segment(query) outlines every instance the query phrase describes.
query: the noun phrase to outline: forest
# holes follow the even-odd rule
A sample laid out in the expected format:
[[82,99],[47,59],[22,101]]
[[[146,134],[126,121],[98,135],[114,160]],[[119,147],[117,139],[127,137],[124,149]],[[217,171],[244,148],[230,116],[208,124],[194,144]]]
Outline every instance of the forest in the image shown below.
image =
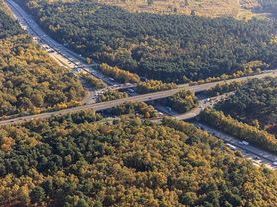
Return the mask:
[[[18,35],[23,33],[23,31],[19,25],[20,24],[16,24],[13,19],[8,16],[6,12],[4,12],[1,8],[0,11],[0,39],[6,38],[14,35]],[[1,1],[0,2],[0,6],[3,7],[3,5]]]
[[236,91],[244,82],[238,81],[233,81],[235,82],[220,83],[206,91],[202,92],[203,95],[210,96],[216,96],[221,95],[227,93]]
[[277,66],[276,59],[277,44],[272,40],[276,31],[276,21],[265,21],[254,19],[248,22],[240,21],[230,18],[217,18],[213,19],[195,16],[169,15],[161,15],[145,13],[130,13],[120,8],[93,3],[87,0],[75,2],[60,3],[61,1],[48,3],[48,1],[34,0],[15,0],[27,8],[50,35],[70,48],[95,61],[107,63],[112,66],[116,66],[150,79],[156,79],[168,82],[172,81],[180,83],[204,79],[225,74],[232,74],[243,69],[243,65],[248,62],[257,60],[265,62],[272,68]]
[[246,141],[267,151],[269,151],[277,155],[277,141],[276,136],[273,135],[263,130],[259,129],[255,126],[252,126],[245,123],[239,121],[229,115],[225,115],[223,112],[214,110],[215,109],[207,109],[203,111],[202,111],[200,115],[200,120],[217,129],[221,131],[231,135],[241,140]]
[[216,108],[223,111],[227,114],[239,120],[255,126],[261,129],[267,130],[267,131],[277,135],[277,78],[267,78],[265,79],[255,79],[250,81],[245,84],[241,84],[240,86],[236,86],[235,94],[233,95],[223,102],[218,104]]
[[101,64],[100,66],[100,70],[106,75],[110,76],[118,81],[122,83],[136,83],[140,82],[140,78],[137,74],[131,73],[122,69],[121,69],[117,67],[112,67],[106,64]]
[[97,101],[100,102],[110,101],[118,99],[127,98],[129,96],[126,92],[122,92],[117,90],[110,90],[112,89],[108,90],[99,95]]
[[79,75],[84,82],[85,83],[89,86],[93,88],[94,89],[103,89],[106,85],[101,79],[97,78],[96,77],[92,75],[87,72],[82,72],[80,73],[79,74]]
[[[150,120],[157,116],[157,111],[151,106],[144,103],[126,103],[99,114],[91,110],[15,125],[0,126],[0,206],[7,207],[25,206],[36,207],[129,207],[224,207],[257,206],[274,207],[277,202],[277,172],[264,166],[255,166],[239,152],[232,151],[219,139],[189,123],[168,118],[158,121]],[[167,81],[181,82],[210,76],[218,70],[224,73],[232,72],[257,55],[266,63],[274,65],[274,45],[269,42],[272,24],[256,21],[244,23],[229,19],[206,19],[198,17],[164,16],[149,14],[131,14],[121,9],[90,3],[85,0],[75,3],[65,3],[59,0],[47,5],[48,0],[34,0],[27,4],[48,31],[54,36],[62,37],[61,41],[90,58],[108,63],[113,66],[104,65],[107,71],[123,82],[130,81],[130,77],[139,81],[137,74]],[[66,69],[57,65],[8,15],[0,12],[0,117],[20,113],[34,113],[78,103],[84,95],[84,90],[79,79]],[[259,137],[263,132],[264,143],[277,152],[277,145],[270,134],[246,124],[232,125],[234,119],[230,116],[226,117],[218,112],[202,114],[208,121],[215,117],[224,128],[227,122],[233,128],[241,126],[240,134],[246,130],[252,130],[249,139]],[[189,91],[181,91],[170,99],[177,107],[187,111],[198,103],[194,94]],[[139,92],[159,91],[178,87],[175,83],[167,83],[157,80],[150,80],[139,84]],[[103,101],[128,96],[124,92],[108,91],[99,97]],[[97,89],[103,87],[103,82],[83,73],[82,77]],[[271,98],[275,80],[266,79],[270,86],[266,87],[260,83],[261,90],[265,87],[266,94]],[[244,86],[227,86],[223,91],[231,89],[242,90]],[[105,119],[105,113],[117,117]],[[68,13],[71,9],[75,12],[75,16]],[[131,26],[129,20],[137,23]],[[224,65],[231,61],[229,68]],[[242,39],[235,38],[242,35]]]
[[158,112],[153,106],[149,105],[144,102],[127,102],[116,107],[109,109],[103,111],[103,115],[106,115],[106,113],[108,117],[116,117],[120,116],[124,117],[127,116],[131,118],[132,117],[138,117],[148,119],[157,118],[158,116]]
[[179,113],[185,113],[189,111],[198,106],[198,100],[194,93],[188,90],[181,90],[172,96],[162,100],[158,101],[159,102],[165,106],[169,106],[175,111]]
[[97,2],[103,4],[118,6],[135,13],[139,12],[143,12],[163,14],[172,14],[193,15],[197,15],[210,17],[229,16],[236,17],[239,11],[240,7],[239,2],[235,0],[220,0],[222,1],[214,0],[168,0],[164,1],[158,0],[128,0],[130,1],[122,0],[88,0],[92,2]]
[[255,12],[260,13],[266,13],[267,15],[270,14],[269,16],[275,18],[277,18],[277,1],[273,0],[241,0],[241,3],[242,7],[249,9],[251,9]]
[[42,121],[36,121],[20,126],[2,127],[0,135],[1,142],[0,155],[0,201],[2,206],[72,206],[76,207],[133,206],[155,207],[166,206],[170,207],[183,206],[224,207],[239,206],[274,206],[277,201],[277,176],[276,172],[263,167],[258,168],[242,157],[240,153],[235,153],[224,146],[223,142],[188,123],[171,119],[164,119],[162,124],[157,124],[137,118],[117,120],[110,122],[105,122],[100,116],[92,111],[88,111]]
[[19,24],[12,19],[5,12],[0,9],[0,116],[7,116],[17,114],[21,114],[38,113],[42,111],[55,109],[61,107],[65,107],[78,104],[84,95],[84,90],[79,80],[70,73],[70,71],[60,66],[49,57],[46,52],[39,48],[39,46],[32,42],[31,38],[21,30]]
[[177,85],[174,83],[165,83],[161,81],[155,80],[149,80],[145,82],[141,82],[137,85],[137,89],[136,90],[140,93],[148,93],[162,91],[164,90],[177,89]]

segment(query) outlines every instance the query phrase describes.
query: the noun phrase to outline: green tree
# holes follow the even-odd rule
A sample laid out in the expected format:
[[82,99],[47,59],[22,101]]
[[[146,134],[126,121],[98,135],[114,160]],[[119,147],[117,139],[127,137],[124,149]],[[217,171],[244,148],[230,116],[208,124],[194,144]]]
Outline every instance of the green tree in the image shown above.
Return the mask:
[[30,193],[31,202],[34,203],[38,203],[42,202],[45,198],[45,193],[44,189],[38,186],[39,187],[35,187]]

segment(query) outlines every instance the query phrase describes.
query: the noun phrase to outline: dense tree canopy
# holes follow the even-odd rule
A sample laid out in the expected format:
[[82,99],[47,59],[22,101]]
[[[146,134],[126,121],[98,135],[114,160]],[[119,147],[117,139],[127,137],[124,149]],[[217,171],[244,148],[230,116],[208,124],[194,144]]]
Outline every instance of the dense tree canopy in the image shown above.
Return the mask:
[[173,83],[165,83],[161,81],[155,80],[151,80],[144,82],[140,82],[137,86],[137,91],[140,93],[146,93],[162,91],[164,90],[177,89],[177,85]]
[[25,34],[20,28],[19,24],[12,19],[4,12],[0,8],[0,116],[17,114],[36,113],[42,110],[49,110],[54,108],[65,107],[76,104],[84,95],[84,90],[79,80],[65,68],[61,67],[48,56],[46,52],[40,49],[39,46],[33,43],[30,37]]
[[139,116],[145,118],[155,118],[158,116],[158,112],[154,107],[143,102],[128,102],[126,103],[125,103],[113,108],[105,110],[103,113],[104,114],[108,114],[106,115],[110,116],[133,115]]
[[[145,206],[153,207],[164,206],[174,207],[179,206],[211,206],[215,207],[246,206],[274,206],[277,201],[277,178],[276,172],[254,166],[249,162],[225,148],[222,142],[215,138],[187,123],[170,120],[164,120],[163,124],[153,124],[143,121],[138,118],[108,122],[100,121],[100,117],[92,112],[85,112],[61,118],[53,118],[48,121],[37,121],[22,127],[5,127],[1,129],[0,170],[0,199],[1,205],[12,206],[16,204],[20,206]],[[11,141],[5,143],[10,147],[3,147],[3,139]]]
[[121,92],[117,90],[108,90],[104,92],[102,93],[104,94],[100,94],[98,97],[98,100],[96,101],[101,102],[110,101],[118,99],[127,98],[128,96],[129,95],[125,92]]
[[122,83],[128,83],[126,82],[136,83],[140,82],[140,78],[137,74],[131,73],[127,71],[121,69],[117,67],[112,67],[106,64],[101,64],[100,66],[100,70],[105,74],[112,77],[118,81]]
[[192,109],[198,105],[198,101],[197,98],[194,93],[188,90],[181,90],[181,91],[170,97],[166,98],[166,99],[164,102],[166,105],[172,107],[176,112],[183,113],[187,112]]
[[268,13],[270,14],[269,16],[275,18],[277,18],[277,1],[273,0],[241,0],[241,3],[244,8],[249,8],[256,12],[261,13],[266,13],[268,16]]
[[81,72],[83,73],[79,73],[79,74],[82,79],[88,86],[88,87],[92,87],[94,89],[101,89],[105,87],[106,85],[103,80],[99,79],[92,75],[87,72]]
[[247,83],[236,87],[237,88],[234,95],[233,95],[228,99],[218,105],[217,108],[221,110],[235,118],[248,123],[269,131],[277,135],[277,78],[268,78],[260,80],[258,79],[252,80]]
[[[0,39],[2,39],[11,36],[21,34],[23,33],[22,29],[20,28],[19,24],[16,24],[13,19],[9,16],[8,17],[7,13],[0,9]],[[3,7],[3,4],[0,0],[0,6]]]
[[76,51],[95,60],[117,66],[149,78],[167,81],[184,82],[190,80],[197,80],[224,74],[231,74],[242,68],[243,64],[255,60],[260,60],[267,63],[272,67],[277,66],[276,59],[276,43],[272,42],[276,27],[276,22],[253,20],[246,22],[239,21],[229,18],[210,19],[193,16],[165,15],[159,15],[143,13],[135,14],[116,7],[100,5],[86,0],[63,3],[59,1],[54,2],[38,0],[16,0],[22,5],[26,5],[44,28],[55,38]]
[[[106,120],[100,115],[90,110],[44,120],[35,120],[29,123],[15,126],[0,126],[0,206],[91,207],[125,206],[152,207],[203,207],[260,206],[271,207],[277,204],[277,172],[263,167],[255,166],[238,152],[234,152],[224,146],[222,141],[188,123],[166,118],[160,123],[141,119],[134,114],[141,113],[145,119],[154,117],[158,114],[153,107],[143,103],[128,103],[109,110],[108,113],[116,116],[132,112],[132,118],[125,117]],[[29,4],[43,25],[53,34],[65,39],[60,40],[88,56],[129,69],[143,75],[166,80],[194,79],[205,77],[217,72],[232,72],[240,64],[256,56],[273,64],[274,58],[272,50],[274,46],[267,43],[270,36],[271,26],[257,22],[242,23],[227,19],[208,20],[196,17],[162,16],[147,14],[130,14],[120,9],[87,3],[86,0],[71,4],[58,1],[45,7],[46,0],[34,0]],[[0,40],[0,116],[23,112],[33,112],[78,101],[82,96],[84,91],[79,81],[65,68],[60,67],[25,34],[16,31],[17,26],[7,27],[13,29],[1,32],[12,21],[0,18],[0,34],[4,34]],[[149,81],[139,85],[142,92],[163,90],[178,87],[174,84],[166,84],[159,81]],[[196,102],[193,93],[182,91],[171,99],[176,103],[193,106]],[[125,93],[108,92],[102,97],[109,100],[117,96],[125,96]],[[103,84],[92,78],[85,79],[97,88]],[[134,74],[120,72],[119,68],[107,68],[126,77]],[[75,18],[69,11],[75,11]],[[184,102],[185,97],[190,101]]]
[[243,84],[245,83],[243,82],[238,82],[234,81],[234,82],[221,83],[216,85],[217,86],[213,87],[206,91],[202,92],[205,95],[212,96],[216,96],[221,95],[227,93],[234,92]]
[[217,129],[233,136],[239,139],[246,141],[266,150],[272,152],[277,155],[277,140],[275,136],[266,132],[266,131],[258,129],[257,127],[249,125],[245,123],[240,122],[230,116],[227,116],[222,112],[210,109],[205,109],[207,110],[202,111],[200,115],[201,121],[206,123],[211,126],[216,128]]

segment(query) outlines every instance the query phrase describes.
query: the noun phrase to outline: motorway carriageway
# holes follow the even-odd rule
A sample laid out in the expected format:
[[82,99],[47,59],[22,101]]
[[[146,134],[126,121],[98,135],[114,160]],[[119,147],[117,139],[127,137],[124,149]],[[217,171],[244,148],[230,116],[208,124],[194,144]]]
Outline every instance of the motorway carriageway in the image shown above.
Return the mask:
[[57,111],[44,113],[16,118],[7,120],[0,121],[0,126],[12,124],[17,124],[30,121],[34,119],[44,119],[48,118],[52,116],[58,116],[89,109],[91,109],[95,111],[99,111],[115,107],[125,103],[134,102],[144,102],[156,100],[172,96],[178,92],[183,89],[190,90],[194,92],[199,92],[207,90],[217,85],[217,84],[227,82],[242,81],[255,78],[263,78],[268,76],[277,77],[277,72],[271,72],[270,72],[252,76],[239,78],[235,79],[231,79],[226,81],[220,81],[209,83],[191,86],[187,86],[180,87],[176,89],[169,90],[157,92],[134,96],[130,97],[111,101],[92,104],[74,107]]
[[234,137],[219,131],[204,124],[200,123],[196,123],[197,127],[198,126],[202,129],[209,132],[210,133],[214,136],[218,137],[224,141],[225,142],[232,145],[234,150],[239,150],[245,153],[246,154],[250,155],[254,162],[259,162],[263,163],[272,168],[277,168],[277,165],[274,165],[275,162],[277,162],[277,156],[273,154],[249,144],[248,145],[242,144],[241,140],[237,139]]
[[[59,116],[84,110],[92,109],[95,111],[99,111],[117,106],[127,102],[133,102],[148,101],[155,100],[171,96],[178,92],[180,90],[184,88],[191,91],[198,92],[206,90],[214,86],[219,83],[229,83],[235,81],[241,81],[254,78],[262,78],[268,76],[276,77],[275,71],[267,71],[263,73],[258,75],[222,81],[191,86],[187,84],[179,85],[177,89],[147,94],[106,102],[75,107],[58,111],[45,113],[34,115],[27,116],[1,121],[0,120],[0,125],[18,124],[30,121],[36,119],[46,119],[52,116]],[[111,81],[106,77],[99,73],[100,72],[93,69],[92,70],[90,65],[81,63],[84,58],[66,48],[62,45],[58,43],[43,32],[36,22],[32,20],[31,16],[27,14],[27,13],[11,0],[7,0],[10,6],[14,12],[21,25],[25,27],[31,35],[35,37],[35,39],[42,41],[37,42],[43,45],[42,46],[46,48],[48,52],[53,48],[53,54],[50,53],[51,56],[59,62],[68,67],[73,68],[80,68],[91,73],[97,77],[107,82]],[[176,116],[177,119],[182,119],[191,118],[199,114],[200,108],[193,110],[185,115]]]

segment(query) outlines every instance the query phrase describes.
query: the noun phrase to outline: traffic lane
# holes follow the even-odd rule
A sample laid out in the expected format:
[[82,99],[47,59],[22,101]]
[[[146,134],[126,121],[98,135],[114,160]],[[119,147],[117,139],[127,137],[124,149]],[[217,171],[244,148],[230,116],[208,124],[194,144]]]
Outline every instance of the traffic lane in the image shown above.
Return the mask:
[[[79,62],[80,56],[77,54],[68,49],[51,38],[47,35],[31,17],[19,6],[12,1],[8,0],[16,9],[20,11],[21,15],[23,18],[27,18],[29,23],[30,23],[29,27],[35,27],[35,32],[39,32],[39,36],[40,36],[47,41],[47,43],[53,46],[54,44],[54,48],[60,53],[64,53],[60,55],[65,55],[69,58],[74,58],[74,62]],[[222,82],[223,81],[219,81],[211,83],[203,84],[202,83],[201,87],[197,86],[192,86],[190,87],[192,91],[198,92],[202,91],[207,87],[211,87],[216,85],[217,84]],[[99,71],[97,71],[93,70],[93,72],[89,69],[92,73],[92,74],[108,83],[107,80],[103,74],[100,75]],[[243,78],[238,78],[236,79],[237,81],[246,80],[250,78],[251,77],[241,77]],[[180,87],[189,87],[189,85],[188,84],[184,84],[179,86]],[[268,75],[270,75],[265,73],[258,76],[264,77]],[[231,80],[226,80],[227,83],[233,81]],[[84,63],[83,66],[88,67]],[[63,51],[61,52],[60,49]],[[59,49],[57,49],[57,48],[61,48]]]
[[[151,93],[140,95],[130,97],[111,101],[88,105],[71,108],[68,109],[55,112],[52,112],[53,115],[57,115],[62,112],[63,113],[70,113],[83,110],[90,109],[94,109],[95,111],[100,110],[102,110],[114,107],[127,102],[144,102],[165,98],[171,96],[183,89],[184,88],[179,88],[175,89],[170,90]],[[217,83],[213,83],[205,84],[205,86],[200,85],[196,86],[194,86],[194,90],[207,90],[210,88],[215,86],[218,82]],[[12,120],[8,120],[5,122],[0,122],[0,125],[16,122],[18,121],[16,120],[10,119]],[[189,86],[186,90],[192,90]],[[233,80],[228,80],[231,81],[235,81],[238,79],[231,79]],[[260,78],[264,76],[254,76]],[[277,75],[274,73],[272,73],[272,75]]]
[[181,114],[170,114],[173,115],[176,119],[181,120],[188,120],[193,118],[197,116],[201,113],[201,111],[205,109],[205,108],[212,107],[217,103],[225,99],[232,94],[234,94],[231,92],[229,93],[228,93],[213,97],[200,100],[198,105],[200,106],[194,108],[188,112]]
[[[223,139],[236,146],[245,150],[248,150],[250,152],[254,153],[254,154],[270,161],[273,162],[277,161],[277,156],[274,155],[268,152],[266,152],[251,145],[252,144],[246,145],[244,145],[240,143],[241,141],[231,136],[214,129],[210,128],[209,130],[215,134],[219,136]],[[206,128],[207,130],[207,125]]]
[[44,119],[52,117],[50,116],[63,115],[80,111],[85,110],[92,109],[95,111],[99,111],[115,107],[125,103],[136,102],[145,102],[153,100],[159,99],[164,96],[167,97],[172,95],[173,91],[167,91],[166,93],[160,92],[158,92],[154,94],[148,94],[140,95],[132,97],[105,102],[80,106],[75,107],[61,110],[52,112],[49,112],[33,115],[21,117],[16,118],[2,121],[0,121],[0,125],[17,124],[19,123],[31,121],[35,119]]
[[254,159],[256,158],[256,155],[260,159],[264,161],[270,162],[271,165],[275,162],[277,161],[277,156],[271,153],[265,151],[256,147],[252,146],[251,144],[247,145],[244,145],[240,143],[241,141],[231,136],[212,128],[206,125],[200,123],[196,123],[198,126],[218,137],[227,142],[235,146],[252,154]]
[[[62,56],[63,56],[76,65],[76,67],[87,67],[87,65],[83,63],[84,64],[79,63],[80,59],[85,60],[84,58],[80,57],[80,55],[76,54],[57,42],[46,34],[39,26],[22,8],[12,1],[8,0],[8,2],[14,10],[12,11],[18,11],[15,13],[19,14],[17,18],[21,17],[28,27],[29,33],[34,36],[35,36],[52,48],[55,51]],[[90,72],[96,77],[101,79],[109,84],[108,79],[102,74],[98,71],[93,70],[93,73],[90,68]]]
[[240,149],[240,150],[242,153],[244,157],[245,158],[251,161],[254,165],[259,166],[262,164],[271,169],[275,169],[276,167],[271,164],[271,162],[262,158],[258,159],[260,160],[255,159],[254,155],[252,153],[248,153],[246,150]]
[[[208,83],[204,83],[204,84],[190,86],[184,85],[184,87],[189,87],[190,89],[191,90],[195,92],[200,92],[204,90],[206,89],[204,88],[211,88],[217,85],[217,84],[226,83],[231,83],[235,81],[245,81],[250,80],[255,78],[259,78],[272,77],[277,77],[277,71],[271,70],[269,71],[264,71],[263,73],[259,74],[253,75],[237,78],[225,80]],[[182,86],[181,84],[180,87]]]
[[134,96],[121,99],[93,104],[85,105],[61,110],[57,111],[28,116],[22,117],[1,121],[0,120],[0,125],[5,125],[10,124],[21,123],[23,119],[25,122],[30,121],[34,119],[42,119],[57,115],[62,115],[66,114],[80,111],[89,109],[93,109],[95,111],[99,111],[118,106],[125,103],[138,102],[145,102],[159,99],[171,96],[178,92],[178,91],[182,89],[172,89],[174,90],[163,91],[152,93]]
[[20,19],[23,24],[24,22],[27,27],[28,25],[28,32],[33,36],[40,40],[45,40],[44,42],[48,44],[54,42],[54,40],[52,40],[46,36],[45,37],[45,33],[38,27],[36,23],[26,17],[26,19],[23,18],[24,15],[21,13],[23,13],[22,9],[15,4],[11,1],[8,1],[13,8],[16,8],[13,11],[18,14],[17,16],[18,18],[21,17]]

